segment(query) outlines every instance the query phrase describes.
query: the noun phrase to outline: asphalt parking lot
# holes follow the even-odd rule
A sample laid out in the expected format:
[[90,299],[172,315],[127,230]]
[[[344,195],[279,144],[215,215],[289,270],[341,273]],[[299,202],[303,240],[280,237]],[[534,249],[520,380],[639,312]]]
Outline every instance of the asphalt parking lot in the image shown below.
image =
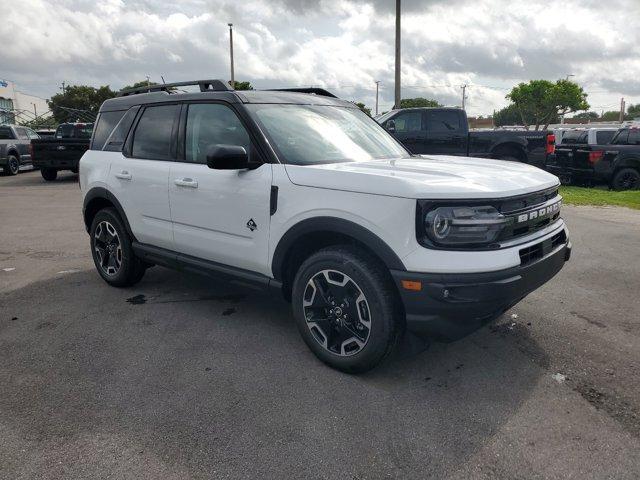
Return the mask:
[[558,276],[491,325],[455,343],[424,345],[412,342],[380,368],[363,376],[347,376],[318,362],[299,337],[286,303],[247,289],[154,267],[140,284],[130,289],[111,289],[95,274],[81,217],[80,193],[75,175],[62,174],[57,182],[45,183],[37,171],[0,179],[0,477],[4,479],[61,478],[317,478],[358,479],[381,478],[640,478],[640,211],[613,208],[565,207],[564,215],[573,235],[574,258]]

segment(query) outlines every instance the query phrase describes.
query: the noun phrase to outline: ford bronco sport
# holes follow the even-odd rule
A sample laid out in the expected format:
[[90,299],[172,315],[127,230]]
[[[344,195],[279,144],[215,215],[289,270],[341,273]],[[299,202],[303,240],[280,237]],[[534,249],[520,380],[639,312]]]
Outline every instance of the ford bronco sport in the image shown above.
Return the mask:
[[[557,177],[529,165],[498,160],[411,155],[389,133],[351,103],[340,100],[320,88],[294,91],[233,91],[220,80],[209,80],[153,86],[124,92],[102,104],[90,148],[79,162],[84,215],[96,270],[108,284],[122,288],[139,282],[149,266],[158,265],[219,276],[281,292],[292,302],[294,319],[306,344],[323,362],[346,372],[363,372],[377,365],[391,351],[404,330],[453,339],[472,331],[504,312],[555,275],[570,257],[571,245],[560,212]],[[175,93],[176,86],[199,85],[199,92]]]

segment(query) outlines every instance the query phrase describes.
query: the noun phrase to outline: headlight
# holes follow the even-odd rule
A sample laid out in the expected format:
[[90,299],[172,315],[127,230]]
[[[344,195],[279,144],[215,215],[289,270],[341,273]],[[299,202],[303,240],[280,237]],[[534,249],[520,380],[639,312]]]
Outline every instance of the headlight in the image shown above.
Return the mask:
[[437,245],[445,246],[484,245],[493,243],[499,238],[500,234],[510,220],[492,206],[441,206],[425,212],[423,219],[424,233],[429,240]]

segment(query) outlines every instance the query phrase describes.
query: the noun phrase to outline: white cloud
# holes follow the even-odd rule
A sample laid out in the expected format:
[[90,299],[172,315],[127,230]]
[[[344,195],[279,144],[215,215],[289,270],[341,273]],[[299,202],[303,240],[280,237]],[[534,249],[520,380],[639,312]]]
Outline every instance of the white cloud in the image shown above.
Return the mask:
[[[234,22],[236,79],[250,80],[258,87],[320,85],[336,90],[339,95],[374,106],[375,80],[381,80],[381,110],[390,108],[393,98],[393,65],[394,13],[389,1],[251,0],[236,3],[229,0],[190,0],[168,3],[145,0],[105,0],[98,2],[83,0],[26,0],[3,5],[3,27],[0,31],[0,74],[17,82],[23,89],[45,97],[53,94],[61,82],[99,85],[110,84],[114,89],[149,76],[156,81],[162,74],[167,81],[228,76],[228,21]],[[543,0],[445,0],[403,1],[403,96],[433,97],[448,105],[460,103],[461,85],[467,83],[469,113],[486,114],[506,104],[505,92],[515,83],[533,78],[557,79],[571,73],[591,93],[589,99],[596,109],[614,108],[623,94],[629,102],[640,101],[640,32],[632,27],[640,16],[640,8],[634,0],[566,0],[551,5]]]

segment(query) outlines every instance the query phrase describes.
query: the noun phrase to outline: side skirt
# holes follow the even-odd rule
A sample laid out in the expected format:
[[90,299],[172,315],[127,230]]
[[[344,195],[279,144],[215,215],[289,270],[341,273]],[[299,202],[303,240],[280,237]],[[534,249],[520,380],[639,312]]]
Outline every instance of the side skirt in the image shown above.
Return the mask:
[[231,282],[262,290],[267,290],[282,297],[282,282],[266,276],[262,274],[191,256],[165,249],[133,241],[132,246],[137,257],[146,262],[178,270],[204,275],[218,279],[225,279]]

